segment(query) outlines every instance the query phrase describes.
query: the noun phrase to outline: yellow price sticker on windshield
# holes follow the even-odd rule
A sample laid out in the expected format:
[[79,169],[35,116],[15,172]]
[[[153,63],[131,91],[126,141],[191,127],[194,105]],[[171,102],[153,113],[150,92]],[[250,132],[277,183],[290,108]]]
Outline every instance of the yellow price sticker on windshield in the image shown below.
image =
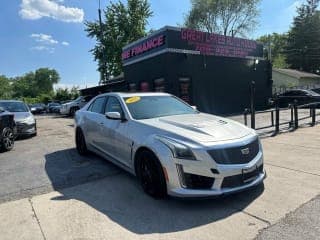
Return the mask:
[[126,101],[127,104],[130,104],[140,101],[141,98],[139,96],[135,96],[135,97],[128,98]]

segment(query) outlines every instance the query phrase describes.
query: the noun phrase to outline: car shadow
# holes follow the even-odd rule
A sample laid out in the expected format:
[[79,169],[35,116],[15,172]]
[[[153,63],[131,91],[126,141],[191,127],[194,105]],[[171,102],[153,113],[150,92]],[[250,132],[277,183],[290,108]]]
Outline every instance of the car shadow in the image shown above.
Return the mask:
[[[68,149],[46,155],[45,169],[51,181],[53,188],[61,195],[50,199],[54,201],[63,201],[74,199],[85,203],[101,213],[105,214],[111,220],[130,231],[137,234],[166,233],[177,232],[201,226],[227,218],[239,212],[245,208],[253,201],[263,193],[264,189],[263,185],[248,191],[214,199],[196,199],[190,200],[173,198],[169,197],[161,200],[156,200],[150,197],[143,192],[136,178],[111,163],[100,158],[94,155],[90,155],[86,157],[79,156],[74,149]],[[81,186],[78,184],[92,181]],[[82,168],[74,166],[83,164]],[[102,179],[98,181],[93,181],[92,180]],[[71,188],[68,186],[76,186]]]

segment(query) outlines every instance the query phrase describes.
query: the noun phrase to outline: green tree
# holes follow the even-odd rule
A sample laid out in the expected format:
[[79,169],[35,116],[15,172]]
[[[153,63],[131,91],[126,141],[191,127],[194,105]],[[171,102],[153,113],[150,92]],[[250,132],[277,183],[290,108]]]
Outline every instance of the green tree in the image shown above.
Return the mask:
[[34,72],[30,72],[20,77],[15,77],[13,80],[12,86],[13,90],[13,97],[15,98],[28,97],[35,98],[37,95],[37,87],[35,83],[35,76]]
[[185,27],[211,32],[210,33],[214,32],[225,35],[234,36],[238,35],[243,36],[252,31],[257,24],[256,20],[259,14],[258,7],[260,0],[241,0],[243,1],[235,0],[191,0],[192,7],[190,11],[187,15],[185,21]]
[[73,86],[70,90],[70,96],[71,98],[69,99],[75,99],[79,97],[79,87],[77,86]]
[[34,80],[35,86],[34,86],[37,90],[37,95],[42,94],[47,94],[52,92],[53,90],[53,85],[58,83],[60,79],[58,72],[56,70],[47,68],[40,68],[35,71]]
[[[274,67],[279,68],[286,68],[289,66],[286,62],[286,57],[284,53],[285,50],[287,46],[287,42],[288,36],[286,33],[282,34],[274,33],[270,35],[264,35],[258,38],[257,41],[263,43],[264,47],[264,56],[269,59],[270,57],[272,63]],[[270,48],[271,46],[271,50],[270,52]],[[270,54],[271,52],[271,56],[269,56]]]
[[0,75],[0,99],[10,99],[12,96],[12,88],[11,84],[10,79],[3,75]]
[[42,94],[47,94],[51,95],[53,91],[53,84],[57,84],[60,78],[57,71],[53,69],[44,68],[40,68],[34,72],[30,72],[20,77],[14,78],[12,82],[13,96],[15,98],[20,98],[24,97],[35,98]]
[[120,1],[113,3],[106,7],[102,21],[101,28],[100,27],[99,21],[89,22],[85,23],[88,36],[97,40],[95,47],[91,51],[93,54],[95,61],[98,61],[98,70],[101,74],[101,82],[108,80],[112,76],[119,75],[122,71],[122,60],[121,58],[122,48],[129,43],[138,39],[146,35],[146,27],[148,18],[152,15],[149,2],[146,0],[128,0],[126,5]]
[[70,96],[68,88],[60,88],[56,89],[56,90],[54,98],[57,101],[66,101],[71,99]]
[[317,72],[320,67],[320,12],[316,10],[320,0],[307,0],[306,3],[301,6],[297,9],[298,15],[294,18],[293,25],[289,32],[288,39],[288,44],[285,50],[286,54],[287,61],[291,68],[311,72]]
[[79,88],[78,86],[74,86],[70,89],[66,88],[60,88],[56,89],[55,93],[54,98],[56,101],[65,101],[75,99],[78,97],[79,97]]

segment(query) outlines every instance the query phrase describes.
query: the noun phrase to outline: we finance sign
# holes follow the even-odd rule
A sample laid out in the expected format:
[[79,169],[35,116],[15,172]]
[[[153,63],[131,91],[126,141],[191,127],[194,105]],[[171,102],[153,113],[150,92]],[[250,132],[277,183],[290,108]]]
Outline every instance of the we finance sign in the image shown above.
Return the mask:
[[144,40],[146,41],[141,41],[141,42],[126,49],[122,52],[122,60],[125,61],[137,56],[143,55],[147,53],[149,53],[156,49],[158,49],[163,46],[164,46],[166,42],[166,38],[164,34],[162,34],[157,36]]

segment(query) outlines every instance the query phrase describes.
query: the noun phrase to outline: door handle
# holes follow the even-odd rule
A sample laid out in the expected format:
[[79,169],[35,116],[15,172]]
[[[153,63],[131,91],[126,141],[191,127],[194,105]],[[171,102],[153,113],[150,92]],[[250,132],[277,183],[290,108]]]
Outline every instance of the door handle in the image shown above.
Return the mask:
[[104,125],[104,123],[102,122],[100,122],[100,125]]

